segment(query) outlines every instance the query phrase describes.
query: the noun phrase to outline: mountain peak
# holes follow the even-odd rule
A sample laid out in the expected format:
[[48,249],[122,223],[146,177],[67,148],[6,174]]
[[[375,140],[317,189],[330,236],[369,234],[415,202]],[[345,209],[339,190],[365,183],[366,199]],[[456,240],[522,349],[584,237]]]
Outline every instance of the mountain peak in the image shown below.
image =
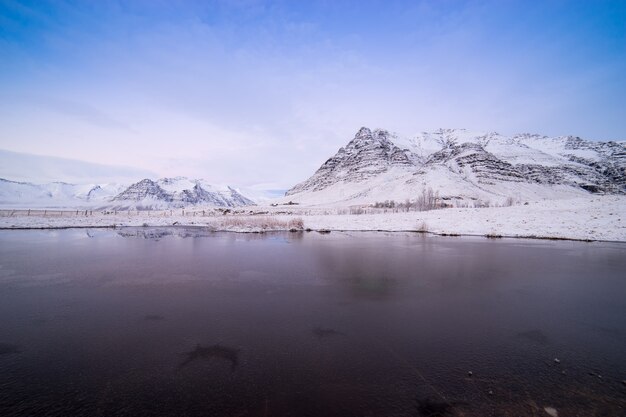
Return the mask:
[[340,148],[336,154],[325,162],[310,179],[295,186],[287,192],[287,195],[308,190],[322,190],[336,181],[347,182],[362,182],[394,167],[403,167],[413,164],[404,150],[394,144],[390,138],[394,137],[387,130],[377,129],[373,131],[366,127],[362,127],[346,147]]
[[369,128],[365,127],[361,127],[356,134],[354,138],[354,139],[361,138],[370,137],[372,136],[372,132]]
[[356,134],[346,147],[346,149],[369,147],[381,147],[389,148],[394,146],[390,139],[392,136],[387,130],[381,129],[376,129],[372,130],[366,127],[362,127]]

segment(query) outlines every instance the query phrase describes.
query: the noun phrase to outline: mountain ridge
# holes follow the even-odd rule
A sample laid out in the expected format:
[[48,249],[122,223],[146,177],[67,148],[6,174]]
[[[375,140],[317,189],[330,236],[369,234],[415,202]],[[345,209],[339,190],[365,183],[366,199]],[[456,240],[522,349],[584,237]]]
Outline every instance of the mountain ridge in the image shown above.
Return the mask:
[[182,208],[192,206],[223,207],[237,207],[256,204],[230,186],[218,186],[210,184],[203,180],[190,180],[185,177],[163,178],[154,181],[147,178],[129,185],[112,183],[90,184],[75,184],[64,182],[54,182],[37,184],[0,178],[0,206],[22,208],[70,208],[85,207],[107,209],[159,209]]
[[285,196],[296,201],[311,203],[366,202],[385,197],[385,193],[377,189],[383,188],[389,191],[389,198],[409,199],[418,192],[418,188],[431,187],[447,198],[478,200],[491,198],[497,200],[516,194],[521,198],[549,198],[552,191],[554,199],[583,193],[626,194],[626,146],[624,142],[591,142],[575,136],[551,137],[533,134],[502,135],[496,132],[485,133],[468,131],[464,129],[440,129],[433,132],[424,132],[412,138],[401,138],[387,130],[362,127],[349,142],[323,164],[312,176],[288,190]]
[[241,194],[236,190],[229,186],[218,187],[197,179],[191,180],[184,177],[176,177],[172,178],[162,178],[156,181],[144,179],[131,185],[110,201],[119,203],[121,208],[125,204],[131,207],[152,208],[165,208],[203,205],[219,207],[237,207],[255,204],[254,202]]

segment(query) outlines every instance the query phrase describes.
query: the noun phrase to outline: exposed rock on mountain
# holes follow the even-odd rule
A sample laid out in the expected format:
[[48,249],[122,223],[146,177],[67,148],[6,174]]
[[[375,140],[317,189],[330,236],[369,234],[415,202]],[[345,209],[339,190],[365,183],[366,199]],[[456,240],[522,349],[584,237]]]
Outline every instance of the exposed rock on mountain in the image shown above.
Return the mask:
[[591,193],[626,194],[626,147],[624,142],[594,142],[571,136],[553,137],[525,134],[508,137],[495,133],[475,133],[460,129],[443,129],[432,132],[425,132],[413,138],[400,138],[384,130],[371,130],[365,127],[360,129],[352,140],[321,166],[313,176],[289,190],[286,194],[293,201],[313,204],[336,203],[360,203],[391,199],[402,200],[413,197],[426,187],[434,188],[444,199],[500,201],[507,198],[561,198]]
[[172,196],[167,193],[155,182],[149,179],[144,179],[130,186],[122,192],[112,199],[115,201],[141,201],[145,199],[149,199],[160,200],[164,202],[172,202]]
[[468,171],[474,175],[478,183],[489,184],[493,184],[493,181],[506,181],[519,182],[524,181],[524,177],[516,170],[514,166],[507,162],[499,159],[494,155],[484,149],[484,147],[477,143],[463,143],[459,145],[448,146],[440,151],[433,153],[428,159],[424,165],[447,164],[451,169],[456,168],[461,172]]
[[416,164],[411,158],[419,159],[417,156],[396,146],[390,139],[391,135],[386,130],[377,130],[373,132],[363,126],[345,148],[340,148],[336,155],[326,161],[311,178],[297,185],[288,191],[286,195],[290,195],[305,191],[319,191],[339,181],[347,183],[352,182],[361,182],[380,174],[395,166],[400,167],[412,167]]

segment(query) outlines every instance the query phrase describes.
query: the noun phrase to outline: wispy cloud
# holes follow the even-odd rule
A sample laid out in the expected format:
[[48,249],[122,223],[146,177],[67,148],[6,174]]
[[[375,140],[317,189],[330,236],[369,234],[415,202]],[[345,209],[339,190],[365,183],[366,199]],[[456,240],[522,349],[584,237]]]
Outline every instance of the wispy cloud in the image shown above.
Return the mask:
[[28,100],[35,106],[47,110],[68,116],[75,121],[83,122],[94,126],[100,128],[116,130],[130,130],[130,126],[127,122],[120,121],[91,105],[78,102],[62,98],[46,97],[35,97]]

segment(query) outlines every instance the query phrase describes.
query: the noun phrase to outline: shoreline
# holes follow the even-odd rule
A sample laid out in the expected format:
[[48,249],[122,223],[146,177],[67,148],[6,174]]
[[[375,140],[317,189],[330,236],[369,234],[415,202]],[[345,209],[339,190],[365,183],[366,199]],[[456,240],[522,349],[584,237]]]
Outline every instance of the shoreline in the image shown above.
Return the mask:
[[234,209],[199,207],[176,210],[152,211],[118,211],[44,210],[38,211],[0,210],[0,230],[89,228],[158,227],[199,227],[214,231],[249,233],[277,231],[351,231],[427,233],[440,236],[469,236],[493,238],[514,238],[552,240],[626,242],[626,196],[592,196],[580,199],[531,201],[527,204],[502,207],[470,208],[447,208],[425,211],[374,211],[365,213],[350,207],[308,207],[304,206],[284,207],[250,206]]
[[191,224],[189,225],[180,224],[176,225],[150,225],[146,226],[124,225],[113,225],[83,226],[78,225],[66,226],[24,227],[0,227],[0,232],[17,230],[21,231],[36,230],[51,230],[92,229],[114,230],[135,229],[153,229],[157,228],[174,229],[201,229],[206,232],[211,233],[261,234],[282,233],[316,233],[320,234],[341,233],[393,233],[391,234],[403,233],[434,236],[439,237],[449,237],[453,238],[462,237],[482,238],[495,240],[504,239],[538,240],[559,241],[564,241],[588,243],[613,243],[626,244],[626,240],[607,240],[563,237],[532,235],[505,235],[473,234],[441,233],[427,231],[413,230],[358,229],[308,229],[304,230],[282,229],[260,230],[248,229],[250,230],[214,229],[205,225]]

